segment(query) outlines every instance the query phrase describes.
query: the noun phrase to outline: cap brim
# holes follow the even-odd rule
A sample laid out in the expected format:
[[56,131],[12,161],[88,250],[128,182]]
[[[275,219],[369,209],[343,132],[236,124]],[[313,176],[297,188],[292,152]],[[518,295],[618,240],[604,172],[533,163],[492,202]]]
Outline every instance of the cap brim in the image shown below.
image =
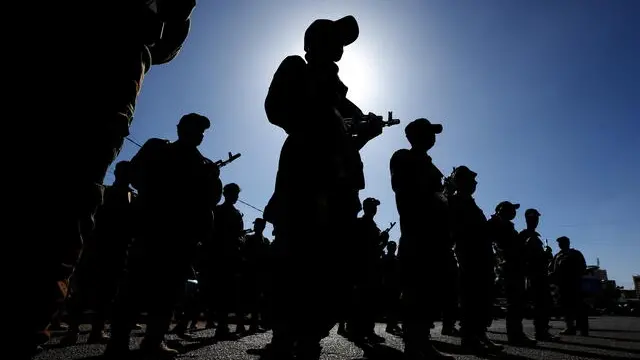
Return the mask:
[[358,24],[356,20],[353,16],[349,15],[335,21],[334,23],[337,29],[339,35],[342,41],[343,46],[349,45],[356,41],[359,35],[359,28]]
[[519,209],[520,208],[520,204],[513,204],[513,206],[515,209]]
[[433,131],[435,134],[439,134],[442,133],[443,129],[443,126],[440,124],[431,124],[431,127]]

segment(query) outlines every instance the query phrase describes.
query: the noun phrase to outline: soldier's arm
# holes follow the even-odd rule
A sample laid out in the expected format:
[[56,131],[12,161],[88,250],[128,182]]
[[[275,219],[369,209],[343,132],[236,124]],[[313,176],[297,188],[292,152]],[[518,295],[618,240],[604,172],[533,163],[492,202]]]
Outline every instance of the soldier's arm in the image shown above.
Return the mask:
[[190,30],[190,16],[196,4],[196,0],[166,0],[158,3],[158,17],[165,23],[162,32],[162,38],[149,47],[152,59],[152,64],[157,65],[166,63],[174,59],[181,50]]
[[394,153],[390,161],[390,168],[392,188],[396,192],[416,191],[416,187],[415,178],[411,174],[409,156],[408,150],[402,149],[404,150],[399,150]]
[[274,75],[268,90],[264,106],[268,120],[273,124],[282,128],[288,133],[295,131],[301,127],[305,117],[303,101],[300,101],[305,90],[304,83],[306,67],[306,62],[299,56],[289,56],[283,60]]
[[130,161],[131,177],[131,185],[139,191],[140,191],[140,187],[143,187],[145,182],[148,169],[148,165],[157,151],[163,146],[167,144],[166,140],[155,138],[153,138],[146,141],[143,145]]

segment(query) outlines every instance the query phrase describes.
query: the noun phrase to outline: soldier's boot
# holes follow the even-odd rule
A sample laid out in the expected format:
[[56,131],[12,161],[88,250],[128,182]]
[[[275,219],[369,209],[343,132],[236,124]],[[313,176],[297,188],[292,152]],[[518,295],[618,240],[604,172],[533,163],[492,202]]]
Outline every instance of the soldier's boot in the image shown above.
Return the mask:
[[144,339],[140,346],[141,353],[143,354],[143,357],[147,357],[150,359],[169,359],[174,357],[178,355],[179,351],[175,349],[168,347],[162,340],[159,344],[157,341],[149,341]]
[[60,344],[64,346],[69,346],[74,345],[77,343],[78,339],[78,333],[79,333],[78,329],[70,328],[60,341]]
[[481,355],[489,353],[490,351],[488,347],[485,343],[481,341],[479,337],[471,335],[467,335],[463,334],[461,337],[461,347],[464,351],[472,354],[476,354]]
[[535,336],[535,340],[540,341],[549,342],[553,342],[558,340],[558,337],[551,334],[550,334],[548,330],[543,330],[541,329],[536,331]]
[[343,337],[347,337],[348,334],[346,328],[345,322],[339,322],[338,328],[337,330],[337,334],[343,336]]
[[529,337],[523,332],[519,333],[513,333],[507,334],[508,342],[509,344],[517,346],[531,346],[536,345],[537,341]]
[[407,360],[454,360],[455,358],[449,354],[443,353],[436,349],[430,341],[427,341],[426,345],[407,343],[405,347],[404,354],[404,358]]
[[96,330],[93,330],[93,327],[89,337],[87,341],[90,344],[102,344],[106,343],[109,339],[109,338],[102,329],[97,328]]
[[314,341],[305,341],[303,340],[298,343],[295,350],[295,360],[319,360],[320,358],[322,348],[318,342]]
[[479,340],[485,344],[485,345],[491,352],[500,351],[504,350],[504,346],[501,345],[493,342],[494,341],[490,340],[486,333],[486,331],[482,331],[478,336]]
[[576,331],[575,327],[568,327],[558,333],[561,335],[576,335]]
[[387,333],[396,336],[402,336],[402,329],[396,324],[387,324],[385,331]]
[[454,324],[446,324],[448,325],[443,325],[441,332],[442,335],[457,337],[460,337],[460,331],[456,328]]

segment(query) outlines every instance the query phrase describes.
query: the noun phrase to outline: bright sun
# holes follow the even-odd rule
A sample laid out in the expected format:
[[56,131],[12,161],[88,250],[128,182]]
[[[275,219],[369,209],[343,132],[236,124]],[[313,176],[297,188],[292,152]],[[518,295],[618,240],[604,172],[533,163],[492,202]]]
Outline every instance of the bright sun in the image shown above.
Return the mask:
[[350,48],[348,45],[341,60],[337,63],[340,69],[339,74],[341,79],[349,89],[348,92],[348,98],[357,104],[367,105],[370,102],[375,88],[376,80],[373,78],[374,72],[366,56],[361,56],[362,52],[360,48]]

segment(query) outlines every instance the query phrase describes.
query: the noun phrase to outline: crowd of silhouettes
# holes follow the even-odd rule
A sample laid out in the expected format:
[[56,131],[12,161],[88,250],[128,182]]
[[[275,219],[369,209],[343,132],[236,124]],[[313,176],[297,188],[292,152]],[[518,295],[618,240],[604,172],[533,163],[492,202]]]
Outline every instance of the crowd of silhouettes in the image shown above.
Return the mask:
[[[242,188],[236,183],[221,184],[220,167],[197,150],[212,123],[205,115],[190,113],[179,118],[176,141],[149,138],[131,160],[116,163],[114,184],[103,186],[105,173],[118,154],[129,129],[142,79],[151,66],[170,62],[177,55],[187,37],[195,1],[136,1],[113,4],[121,29],[110,39],[116,49],[104,56],[117,76],[108,81],[112,95],[93,105],[93,116],[75,129],[83,144],[69,155],[64,189],[68,208],[53,215],[47,241],[34,243],[34,272],[27,277],[31,288],[23,296],[32,304],[21,332],[24,358],[31,358],[49,339],[50,331],[65,322],[69,327],[60,342],[64,345],[75,344],[87,309],[93,310],[89,343],[106,343],[105,357],[122,360],[130,356],[130,333],[146,323],[140,351],[147,356],[170,357],[180,353],[164,342],[169,330],[185,340],[198,328],[215,328],[215,339],[223,341],[272,330],[272,342],[258,353],[265,359],[318,359],[322,350],[320,342],[337,325],[337,333],[362,346],[385,342],[374,325],[382,319],[389,335],[403,337],[407,359],[447,359],[453,357],[437,350],[429,340],[434,321],[443,320],[442,335],[461,337],[461,347],[482,355],[503,350],[487,336],[497,292],[496,273],[507,297],[507,334],[510,345],[526,345],[556,339],[549,333],[550,283],[558,284],[568,324],[563,334],[588,333],[588,324],[581,297],[580,279],[586,268],[582,254],[571,247],[568,237],[557,238],[561,250],[554,258],[535,231],[542,213],[532,208],[525,211],[527,228],[518,233],[513,223],[520,205],[507,201],[499,202],[489,220],[474,201],[478,175],[466,166],[458,166],[446,177],[428,155],[444,127],[423,118],[409,122],[404,129],[410,147],[390,153],[390,187],[394,191],[401,235],[398,242],[389,239],[391,227],[381,231],[374,219],[379,206],[391,206],[371,197],[361,201],[358,193],[366,187],[360,150],[396,122],[361,110],[347,98],[348,89],[337,74],[344,48],[358,39],[360,29],[354,16],[313,21],[304,34],[304,56],[285,57],[274,75],[264,103],[267,120],[287,133],[280,155],[274,191],[261,218],[254,219],[252,229],[245,229],[245,217],[235,206]],[[535,340],[522,331],[527,284],[534,304]],[[267,222],[273,225],[273,241],[263,234]]]

